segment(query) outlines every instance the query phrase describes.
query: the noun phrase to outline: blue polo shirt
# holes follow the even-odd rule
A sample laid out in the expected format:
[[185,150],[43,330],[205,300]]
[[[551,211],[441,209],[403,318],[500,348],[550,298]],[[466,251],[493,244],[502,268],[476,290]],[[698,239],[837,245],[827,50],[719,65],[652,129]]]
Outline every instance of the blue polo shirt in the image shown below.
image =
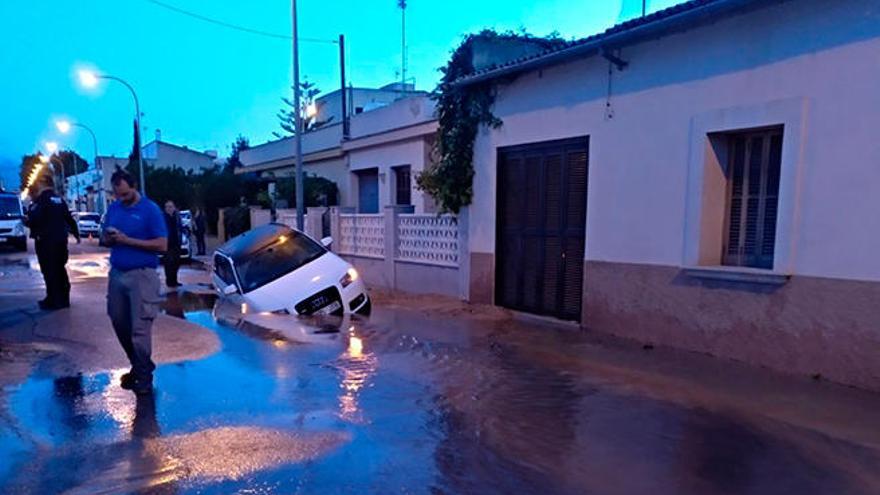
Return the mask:
[[[167,239],[167,228],[160,208],[152,201],[143,196],[135,205],[127,206],[118,200],[112,203],[107,210],[103,228],[114,227],[129,237],[141,240],[148,240],[162,237]],[[110,258],[111,267],[123,271],[144,268],[156,268],[159,262],[157,253],[130,246],[118,245],[112,247]]]

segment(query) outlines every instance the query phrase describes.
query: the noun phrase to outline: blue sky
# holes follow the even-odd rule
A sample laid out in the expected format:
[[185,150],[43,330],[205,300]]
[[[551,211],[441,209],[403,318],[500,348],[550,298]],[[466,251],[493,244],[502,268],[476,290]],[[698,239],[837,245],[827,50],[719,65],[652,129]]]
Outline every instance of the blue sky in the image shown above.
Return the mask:
[[[136,88],[141,103],[144,142],[148,142],[160,128],[164,140],[198,149],[214,149],[225,156],[230,142],[241,133],[254,144],[267,141],[278,128],[275,113],[291,84],[291,42],[243,33],[193,19],[144,0],[3,0],[0,6],[0,173],[7,187],[16,187],[19,156],[39,149],[46,140],[55,140],[92,160],[91,139],[81,131],[59,136],[52,123],[60,115],[88,124],[97,134],[100,154],[127,155],[131,145],[131,119],[134,113],[131,96],[123,86],[109,82],[90,92],[77,87],[74,70],[83,64],[126,79]],[[410,72],[420,89],[434,89],[439,68],[464,34],[489,27],[501,30],[523,28],[539,36],[555,31],[567,38],[587,36],[619,21],[622,0],[448,0],[444,1],[408,0],[407,33]],[[378,86],[396,80],[400,64],[400,14],[396,0],[298,0],[300,37],[334,39],[342,32],[347,37],[347,79],[356,86]],[[227,22],[275,33],[290,34],[290,2],[286,0],[213,0],[162,0],[162,2]],[[338,48],[335,44],[307,43],[301,44],[301,73],[325,92],[338,88]],[[653,10],[675,4],[677,0],[653,0],[649,6]],[[638,9],[638,0],[625,0]]]

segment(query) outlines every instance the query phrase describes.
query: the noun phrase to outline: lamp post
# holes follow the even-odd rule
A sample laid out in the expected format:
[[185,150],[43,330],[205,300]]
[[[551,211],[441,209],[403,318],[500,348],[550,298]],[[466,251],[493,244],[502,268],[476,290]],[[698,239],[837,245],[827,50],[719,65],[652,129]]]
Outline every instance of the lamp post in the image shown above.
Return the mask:
[[130,91],[134,99],[136,114],[137,140],[138,140],[137,153],[139,176],[140,191],[142,195],[146,195],[146,191],[144,175],[144,170],[141,147],[142,145],[139,101],[136,93],[133,87],[123,79],[110,75],[97,73],[87,70],[81,70],[79,73],[79,78],[82,85],[89,88],[94,88],[97,84],[99,79],[113,80],[122,84]]
[[99,166],[98,159],[98,149],[96,136],[93,130],[89,127],[82,123],[63,120],[60,120],[56,122],[56,127],[61,133],[66,134],[70,131],[71,127],[78,127],[87,131],[91,136],[93,142],[94,164],[96,170],[98,174],[98,180],[100,184],[98,201],[101,206],[99,213],[104,213],[104,201],[103,168]]

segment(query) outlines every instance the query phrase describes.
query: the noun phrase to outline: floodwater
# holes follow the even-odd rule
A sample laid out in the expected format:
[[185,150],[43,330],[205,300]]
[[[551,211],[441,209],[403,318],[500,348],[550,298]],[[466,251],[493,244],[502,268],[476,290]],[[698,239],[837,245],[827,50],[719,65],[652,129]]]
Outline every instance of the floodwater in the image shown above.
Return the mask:
[[[876,435],[859,442],[859,431],[842,428],[834,436],[810,427],[811,411],[791,423],[732,400],[724,402],[690,388],[687,382],[654,381],[652,367],[642,367],[643,374],[619,372],[618,351],[588,340],[576,330],[506,319],[468,319],[379,306],[370,320],[357,318],[310,320],[261,315],[247,321],[209,296],[184,295],[170,300],[165,311],[214,330],[223,349],[204,359],[159,366],[154,397],[137,397],[116,385],[124,369],[90,375],[56,377],[39,368],[22,385],[6,391],[6,411],[0,419],[0,493],[212,493],[659,494],[880,494]],[[875,395],[831,388],[822,399],[869,407],[880,405]],[[791,396],[801,397],[804,390],[814,384],[799,384]]]

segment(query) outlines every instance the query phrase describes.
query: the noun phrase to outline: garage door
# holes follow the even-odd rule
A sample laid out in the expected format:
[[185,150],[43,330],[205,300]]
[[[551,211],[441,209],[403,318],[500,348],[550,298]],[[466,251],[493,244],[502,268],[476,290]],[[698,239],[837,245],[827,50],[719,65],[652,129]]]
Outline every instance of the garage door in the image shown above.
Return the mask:
[[496,303],[502,306],[527,312],[578,321],[581,315],[588,170],[588,137],[498,149],[498,205],[496,248],[497,261],[496,280]]

